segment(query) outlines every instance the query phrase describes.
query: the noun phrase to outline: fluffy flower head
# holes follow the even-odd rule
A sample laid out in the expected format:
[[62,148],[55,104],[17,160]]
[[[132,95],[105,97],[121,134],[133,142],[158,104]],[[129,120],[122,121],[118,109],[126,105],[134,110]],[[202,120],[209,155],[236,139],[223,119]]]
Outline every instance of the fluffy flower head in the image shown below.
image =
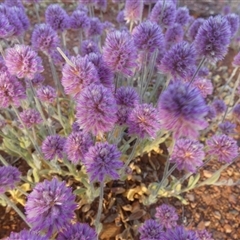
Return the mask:
[[198,89],[196,88],[180,82],[177,82],[172,84],[163,92],[158,101],[158,106],[160,121],[161,126],[166,129],[172,131],[175,138],[178,138],[182,136],[186,136],[192,138],[197,138],[199,134],[198,131],[205,129],[208,125],[204,118],[207,114],[209,110],[205,102]]
[[35,51],[32,50],[29,46],[21,45],[16,45],[12,48],[8,48],[6,51],[5,61],[9,72],[13,75],[17,76],[19,78],[24,78],[33,79],[36,73],[39,73],[43,71],[42,61]]
[[133,40],[130,35],[127,31],[113,31],[108,34],[103,49],[103,58],[106,63],[111,70],[115,72],[119,72],[130,76],[134,75],[132,70],[135,66],[136,68],[137,51]]
[[23,111],[19,114],[21,119],[23,123],[27,128],[31,128],[33,126],[41,123],[42,121],[41,115],[40,114],[37,110],[33,109],[28,109]]
[[199,240],[198,236],[197,235],[194,231],[188,230],[187,230],[182,226],[177,226],[177,227],[172,229],[168,229],[166,233],[165,233],[163,238],[161,239],[164,240]]
[[183,26],[187,24],[189,20],[190,16],[189,15],[189,9],[186,7],[180,7],[177,9],[175,22],[178,23]]
[[86,29],[90,26],[90,22],[88,17],[86,13],[80,10],[75,10],[72,14],[69,20],[69,25],[71,29],[78,29],[82,30]]
[[125,5],[125,11],[124,13],[125,17],[125,21],[126,19],[127,23],[129,22],[137,22],[141,20],[143,9],[143,0],[126,0]]
[[227,53],[228,47],[230,43],[231,35],[231,31],[228,22],[225,17],[219,15],[214,17],[213,16],[209,17],[202,25],[197,34],[194,43],[195,43],[195,47],[199,56],[204,57],[210,61],[215,62],[219,61],[217,60],[222,60]]
[[57,178],[53,178],[51,181],[46,180],[36,185],[33,190],[28,196],[27,202],[25,207],[27,219],[32,226],[32,230],[37,231],[46,231],[50,235],[56,230],[60,231],[68,225],[74,216],[74,212],[77,206],[75,202],[75,197],[72,192],[71,188],[66,187],[66,183],[58,181]]
[[220,130],[223,134],[228,135],[232,133],[234,133],[234,129],[236,128],[236,124],[234,124],[228,121],[226,121],[222,123],[218,126]]
[[87,172],[90,176],[90,181],[92,181],[96,180],[100,182],[102,182],[107,175],[113,179],[118,179],[119,175],[117,171],[123,166],[123,162],[121,161],[120,160],[121,152],[118,150],[116,145],[112,145],[108,143],[96,143],[96,145],[89,148],[89,150],[86,154],[83,160],[83,162],[86,168]]
[[238,52],[238,54],[234,57],[233,62],[232,61],[233,66],[238,67],[240,67],[240,52]]
[[194,40],[201,26],[204,22],[205,20],[202,18],[198,18],[194,20],[194,21],[189,28],[188,32],[188,36],[192,42]]
[[227,107],[224,101],[220,99],[217,99],[213,101],[212,105],[215,109],[217,114],[219,115],[225,113],[225,112],[227,108]]
[[198,89],[199,89],[200,92],[204,99],[205,98],[207,97],[207,95],[211,95],[213,92],[213,86],[211,80],[205,78],[201,78],[197,77],[192,84]]
[[3,166],[1,167],[0,168],[0,194],[1,194],[8,190],[14,189],[16,182],[17,184],[20,180],[21,174],[19,170],[15,167],[9,166]]
[[163,233],[162,225],[155,221],[156,220],[148,219],[150,220],[146,220],[142,226],[138,230],[140,234],[140,240],[160,240]]
[[217,158],[220,162],[229,163],[238,155],[238,146],[236,141],[231,137],[224,134],[219,134],[221,135],[215,135],[206,141],[206,143],[208,147],[208,152],[209,156],[213,156]]
[[96,17],[94,17],[89,19],[89,27],[85,29],[86,36],[89,38],[96,36],[101,35],[103,30],[103,25],[101,21]]
[[162,205],[156,208],[155,218],[166,228],[172,228],[176,226],[177,224],[178,219],[178,215],[175,208],[172,206],[166,204],[162,204]]
[[25,239],[28,240],[26,239],[37,240],[47,240],[50,238],[46,238],[48,237],[38,235],[36,232],[32,231],[30,231],[25,229],[20,232],[16,233],[17,232],[11,232],[10,236],[5,239],[6,240],[21,240]]
[[231,36],[233,37],[235,35],[239,28],[239,16],[237,14],[233,13],[226,15],[226,18],[229,24],[231,32]]
[[62,232],[58,234],[57,240],[78,240],[76,239],[83,240],[97,240],[97,235],[96,231],[87,224],[83,223],[75,223],[77,224],[67,226],[67,228]]
[[116,121],[116,116],[117,108],[116,101],[111,91],[101,85],[92,84],[84,89],[77,100],[77,114],[76,112],[77,121],[84,131],[91,132],[95,135],[102,134],[105,132],[110,131],[113,127]]
[[176,44],[182,41],[184,36],[184,31],[182,27],[179,23],[175,23],[175,24],[168,28],[165,34],[165,41],[168,46],[170,46],[174,44]]
[[201,166],[203,162],[204,156],[205,158],[204,149],[203,151],[204,146],[197,141],[193,141],[188,139],[178,139],[175,144],[174,147],[172,154],[170,157],[170,161],[177,164],[177,168],[180,170],[185,170],[191,172],[196,172],[197,168]]
[[43,86],[38,89],[37,90],[37,96],[40,100],[44,102],[53,103],[57,96],[56,90],[52,87],[48,85],[47,86]]

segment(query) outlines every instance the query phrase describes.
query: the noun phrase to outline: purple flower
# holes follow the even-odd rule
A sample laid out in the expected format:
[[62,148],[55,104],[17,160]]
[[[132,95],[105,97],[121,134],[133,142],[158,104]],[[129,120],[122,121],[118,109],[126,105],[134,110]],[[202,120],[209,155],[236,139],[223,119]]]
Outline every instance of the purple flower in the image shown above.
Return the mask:
[[119,87],[116,92],[116,99],[118,107],[117,115],[118,121],[117,119],[117,123],[121,125],[126,123],[130,113],[131,113],[132,109],[138,105],[139,103],[139,96],[135,89],[132,87],[127,87],[121,86],[123,87]]
[[163,238],[161,238],[164,232],[161,224],[160,224],[154,220],[150,219],[148,221],[147,219],[144,223],[138,230],[140,234],[140,240],[160,240]]
[[57,96],[56,90],[52,87],[47,85],[48,86],[43,86],[38,89],[37,90],[37,96],[42,102],[53,103]]
[[125,24],[125,17],[123,9],[122,11],[119,11],[117,16],[116,19],[119,24]]
[[239,51],[237,55],[235,55],[235,56],[232,63],[234,65],[232,66],[239,67],[240,65],[240,53]]
[[232,113],[235,119],[236,118],[239,122],[240,116],[240,104],[238,104],[233,108],[233,112]]
[[236,128],[236,124],[234,124],[228,121],[226,121],[222,123],[218,126],[220,130],[223,134],[228,135],[232,133],[234,133],[234,129]]
[[90,21],[86,13],[80,10],[75,10],[72,14],[69,20],[69,27],[72,29],[76,29],[83,30],[89,28],[90,24]]
[[87,55],[91,53],[100,54],[100,51],[98,45],[92,40],[84,40],[83,42],[82,40],[81,47],[81,55],[83,56]]
[[69,17],[64,9],[57,4],[52,4],[48,6],[45,13],[46,22],[55,30],[57,31],[58,30],[63,31],[69,27]]
[[45,159],[50,160],[54,160],[54,158],[63,158],[65,141],[65,138],[63,138],[58,135],[50,135],[52,136],[47,136],[45,140],[42,143],[42,151],[44,155]]
[[205,78],[201,78],[197,77],[192,84],[194,86],[198,89],[199,89],[200,92],[204,99],[205,97],[206,99],[207,95],[211,95],[213,92],[213,86],[211,80]]
[[137,50],[133,41],[133,40],[128,32],[124,31],[120,32],[121,31],[113,31],[108,34],[103,49],[103,58],[107,65],[112,71],[117,72],[124,73],[122,74],[131,76],[134,74],[133,73],[132,69],[136,67],[137,51]]
[[69,160],[74,164],[76,165],[77,164],[84,158],[84,156],[88,151],[89,147],[93,145],[93,141],[90,134],[79,131],[75,132],[73,132],[67,137],[64,148]]
[[89,38],[101,35],[103,30],[103,25],[101,21],[99,20],[100,19],[95,17],[93,18],[88,19],[90,20],[89,23],[89,27],[85,29],[85,33],[87,37],[88,38]]
[[24,9],[24,7],[22,3],[22,0],[5,0],[4,2],[4,6],[5,4],[8,8],[12,7],[16,7]]
[[17,77],[12,76],[6,71],[1,71],[0,74],[0,100],[1,98],[0,104],[0,108],[7,108],[11,104],[18,107],[19,106],[21,102],[19,101],[26,98],[26,95],[25,90],[21,83],[15,78]]
[[215,62],[219,61],[217,60],[222,60],[227,53],[228,47],[230,43],[231,35],[231,33],[228,22],[225,17],[219,15],[214,17],[213,16],[209,17],[202,25],[199,30],[196,36],[194,43],[196,49],[199,56],[204,57],[210,61]]
[[215,118],[217,115],[215,108],[212,106],[208,106],[208,114],[207,112],[206,118],[211,120]]
[[77,100],[77,108],[76,106],[77,114],[76,112],[77,121],[82,128],[86,132],[91,132],[95,135],[102,134],[105,132],[110,131],[113,127],[117,119],[116,116],[117,108],[116,101],[111,91],[101,85],[92,84],[84,89]]
[[114,75],[113,73],[107,66],[104,62],[101,55],[99,54],[91,53],[89,54],[88,55],[88,59],[93,63],[97,70],[99,78],[100,83],[105,87],[111,89],[112,89],[113,85]]
[[219,115],[225,113],[225,112],[227,108],[227,107],[224,101],[219,99],[217,99],[213,101],[212,105],[215,109],[218,116]]
[[79,127],[79,124],[75,121],[72,125],[72,132],[79,132],[80,131],[81,133],[82,129],[80,125]]
[[90,147],[88,152],[85,155],[83,162],[86,168],[87,172],[90,176],[90,180],[91,182],[95,180],[96,180],[100,182],[104,181],[105,177],[108,176],[113,179],[118,179],[119,175],[117,171],[123,166],[123,162],[121,161],[120,160],[121,152],[118,150],[116,145],[112,145],[108,143],[96,143],[95,146]]
[[184,31],[181,25],[177,23],[175,23],[175,24],[168,28],[165,34],[165,41],[168,46],[170,46],[178,43],[182,41],[184,36]]
[[151,137],[151,138],[155,138],[157,133],[160,128],[159,120],[157,110],[152,105],[148,104],[139,104],[132,110],[128,118],[127,123],[129,127],[129,133],[131,134],[135,134],[139,135],[140,138]]
[[205,77],[209,75],[209,69],[207,67],[204,67],[200,68],[200,69],[197,75],[199,77]]
[[158,101],[158,106],[160,121],[161,126],[166,129],[173,132],[174,138],[179,138],[182,136],[186,136],[190,138],[197,138],[199,134],[199,130],[205,129],[208,125],[208,124],[204,118],[207,114],[209,109],[199,91],[199,90],[192,86],[188,86],[188,84],[184,84],[180,82],[177,82],[172,84],[163,92]]
[[0,168],[0,194],[4,193],[6,191],[14,189],[16,184],[19,182],[20,182],[21,173],[20,172],[16,167],[8,166],[3,166],[1,167]]
[[101,11],[106,12],[107,8],[107,0],[95,0],[95,5],[96,9],[100,10]]
[[42,119],[40,114],[37,110],[33,109],[26,109],[28,110],[24,110],[19,114],[21,119],[21,120],[23,123],[25,127],[30,128],[34,126],[35,125],[42,123],[43,120]]
[[26,85],[29,89],[31,85],[30,86],[30,82],[33,86],[33,87],[37,88],[41,86],[45,79],[43,75],[39,73],[36,73],[33,79],[29,80],[30,79],[25,79]]
[[180,7],[177,9],[175,22],[183,26],[187,24],[189,20],[190,16],[189,15],[189,9],[186,7]]
[[5,60],[8,70],[12,75],[16,75],[19,78],[24,78],[33,79],[36,73],[39,73],[43,71],[42,61],[35,51],[32,50],[29,46],[21,45],[16,45],[12,48],[8,48],[6,51]]
[[237,32],[239,28],[239,16],[237,14],[233,13],[226,15],[226,18],[229,24],[231,32],[231,37],[233,37]]
[[83,57],[77,56],[78,57],[73,57],[72,56],[71,61],[74,65],[74,67],[69,65],[66,63],[63,68],[62,71],[62,79],[61,81],[64,88],[65,93],[71,95],[75,98],[78,96],[83,89],[93,83],[99,83],[99,79],[97,70],[94,65],[90,62],[87,56]]
[[[164,8],[163,7],[163,2],[162,0],[158,0],[156,4],[154,6],[150,14],[149,19],[154,22],[155,22],[163,26],[164,27],[169,27],[174,24],[176,17],[176,5],[171,1],[165,1]],[[163,14],[162,12],[163,9]],[[161,18],[162,16],[162,20]]]
[[132,36],[136,47],[140,50],[145,51],[152,52],[156,49],[160,49],[164,47],[165,43],[164,44],[164,39],[162,31],[158,24],[155,23],[150,21],[145,21],[140,24],[133,29]]
[[227,15],[227,14],[231,13],[231,6],[230,5],[227,5],[223,6],[223,7],[222,11],[223,15]]
[[46,180],[40,183],[37,183],[32,192],[28,196],[25,208],[28,222],[32,225],[32,230],[37,231],[46,231],[49,237],[55,230],[60,231],[66,227],[70,223],[74,216],[74,212],[78,205],[75,202],[75,195],[73,195],[71,188],[66,187],[66,183],[58,181],[57,178],[53,178],[50,182]]
[[212,236],[208,231],[204,229],[205,230],[199,230],[196,232],[198,237],[199,237],[200,240],[214,240],[212,237]]
[[203,18],[198,18],[194,20],[194,21],[189,28],[188,32],[188,36],[192,42],[194,40],[200,28],[205,21]]
[[0,22],[0,38],[4,39],[7,38],[13,34],[14,30],[14,28],[10,23],[7,17],[4,13],[1,13]]
[[[64,58],[62,56],[57,50],[54,50],[50,52],[51,59],[52,59],[55,65],[60,66],[61,66],[62,69],[62,67],[66,62]],[[69,51],[67,50],[63,50],[64,54],[69,58],[71,57]]]
[[28,240],[26,239],[31,240],[29,239],[34,240],[48,240],[49,238],[47,237],[38,235],[36,232],[32,231],[30,231],[25,229],[17,233],[15,232],[11,232],[10,236],[5,239],[6,240]]
[[238,147],[237,143],[233,138],[228,136],[224,134],[219,134],[221,135],[215,135],[209,139],[207,139],[206,143],[208,147],[208,152],[207,152],[209,156],[213,156],[217,158],[220,162],[227,163],[231,163],[231,162],[234,158],[238,156]]
[[173,150],[172,154],[170,157],[170,162],[176,163],[178,170],[186,170],[186,171],[195,173],[196,172],[198,167],[199,167],[203,164],[203,160],[205,156],[204,149],[203,151],[204,146],[197,141],[193,141],[189,139],[178,139],[175,144]]
[[85,223],[75,223],[77,224],[67,226],[67,227],[63,232],[58,234],[57,240],[68,240],[72,239],[87,240],[97,240],[97,235],[96,231],[87,224]]
[[188,230],[187,230],[182,226],[177,226],[177,227],[172,229],[168,229],[164,235],[164,236],[162,240],[199,240],[198,236],[197,235],[194,231]]
[[18,20],[21,25],[22,31],[27,31],[30,25],[29,19],[28,18],[25,12],[24,8],[14,7],[12,7],[13,10],[12,14],[13,12],[16,16]]
[[136,22],[140,21],[142,16],[143,10],[143,0],[126,0],[125,5],[124,16],[125,14],[125,20],[128,22],[126,23],[132,22]]
[[48,24],[43,23],[36,26],[33,31],[31,40],[33,48],[37,49],[35,50],[40,50],[44,52],[49,53],[54,49],[60,44],[58,36],[56,31],[52,29],[52,27]]
[[156,208],[155,218],[156,218],[159,223],[161,223],[161,225],[168,229],[169,228],[171,228],[176,227],[178,219],[178,215],[175,208],[172,206],[166,204],[162,204],[162,205]]
[[179,77],[184,78],[188,76],[191,72],[192,71],[192,67],[195,66],[195,58],[196,56],[194,47],[186,42],[180,42],[172,47],[164,56],[159,67],[162,70],[167,73],[170,73],[174,78]]

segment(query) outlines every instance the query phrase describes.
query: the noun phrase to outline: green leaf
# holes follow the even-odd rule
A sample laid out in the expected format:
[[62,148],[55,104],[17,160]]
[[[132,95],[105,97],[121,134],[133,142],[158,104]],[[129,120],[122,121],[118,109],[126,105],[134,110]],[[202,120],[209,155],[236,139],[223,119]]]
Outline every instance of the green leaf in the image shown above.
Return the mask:
[[193,189],[199,180],[200,178],[200,173],[198,173],[194,176],[196,177],[192,176],[189,178],[187,189],[189,189],[187,190]]
[[37,183],[40,181],[39,170],[35,168],[34,167],[33,172],[34,182]]
[[211,177],[199,184],[200,185],[198,186],[209,185],[213,184],[217,182],[221,175],[221,172],[220,171],[216,171]]
[[78,188],[80,189],[76,189],[73,193],[78,196],[85,195],[86,191],[86,189],[84,188]]

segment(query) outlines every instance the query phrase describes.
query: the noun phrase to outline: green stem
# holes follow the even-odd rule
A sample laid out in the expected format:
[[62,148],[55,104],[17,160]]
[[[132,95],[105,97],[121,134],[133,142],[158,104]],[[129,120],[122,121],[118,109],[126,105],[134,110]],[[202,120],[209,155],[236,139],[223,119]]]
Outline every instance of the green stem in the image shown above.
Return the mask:
[[100,220],[102,212],[103,201],[104,197],[104,179],[100,184],[100,192],[99,203],[97,215],[95,223],[95,225],[98,235],[100,234],[101,230]]
[[206,59],[207,58],[203,57],[198,66],[198,67],[193,76],[189,83],[188,88],[194,80],[198,73],[200,69],[204,63]]
[[39,4],[35,3],[34,2],[34,7],[37,18],[38,23],[40,23],[39,9]]
[[0,195],[0,196],[9,206],[13,208],[16,212],[29,227],[31,228],[31,226],[26,219],[24,215],[21,211],[8,197],[3,193],[1,194]]

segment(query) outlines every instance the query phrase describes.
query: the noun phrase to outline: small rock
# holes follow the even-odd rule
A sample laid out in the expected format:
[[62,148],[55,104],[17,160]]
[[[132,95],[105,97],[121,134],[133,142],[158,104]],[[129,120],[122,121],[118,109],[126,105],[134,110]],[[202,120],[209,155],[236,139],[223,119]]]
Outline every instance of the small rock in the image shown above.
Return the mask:
[[233,169],[229,168],[228,170],[227,168],[227,172],[229,176],[232,176],[233,174]]
[[206,221],[205,223],[205,227],[208,227],[211,223],[211,221]]
[[204,177],[209,178],[211,177],[213,173],[207,170],[204,170],[203,173]]
[[189,201],[193,202],[195,199],[195,198],[194,194],[188,194],[186,195],[189,200]]
[[225,224],[224,227],[225,232],[227,233],[231,233],[232,231],[232,229],[230,225],[229,224]]
[[197,205],[197,203],[195,202],[190,204],[192,208],[195,208]]
[[236,196],[232,194],[228,197],[229,202],[230,202],[234,204],[238,203],[237,202]]
[[214,217],[219,220],[221,219],[221,215],[219,211],[215,211],[214,213]]

